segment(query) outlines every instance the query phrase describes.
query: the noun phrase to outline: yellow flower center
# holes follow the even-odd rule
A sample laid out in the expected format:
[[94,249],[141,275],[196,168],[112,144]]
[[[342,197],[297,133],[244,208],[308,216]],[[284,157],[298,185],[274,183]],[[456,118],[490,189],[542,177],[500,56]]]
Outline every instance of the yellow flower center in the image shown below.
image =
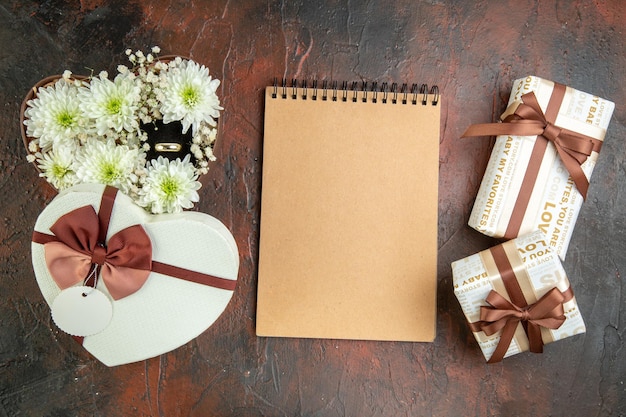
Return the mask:
[[104,162],[100,168],[100,175],[101,179],[104,184],[111,184],[115,181],[121,177],[122,173],[118,166],[114,163],[110,162]]
[[192,108],[198,103],[199,99],[199,95],[197,89],[190,85],[187,85],[181,92],[181,97],[184,103],[187,108]]
[[75,116],[71,113],[67,111],[63,111],[57,115],[57,120],[58,124],[64,128],[68,128],[74,126],[75,124]]
[[51,169],[53,177],[59,179],[63,178],[66,174],[70,171],[69,168],[59,164],[54,164]]
[[171,200],[175,199],[178,194],[180,190],[180,184],[172,178],[170,177],[163,180],[160,185],[160,188],[167,200]]
[[122,106],[122,101],[120,98],[112,97],[106,104],[106,111],[111,115],[120,113]]

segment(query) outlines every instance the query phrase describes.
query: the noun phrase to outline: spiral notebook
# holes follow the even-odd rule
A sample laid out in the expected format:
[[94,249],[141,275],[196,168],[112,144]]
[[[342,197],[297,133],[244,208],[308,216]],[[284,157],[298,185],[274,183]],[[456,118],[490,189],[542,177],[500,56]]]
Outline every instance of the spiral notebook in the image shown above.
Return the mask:
[[294,81],[292,85],[274,85],[266,88],[256,330],[258,336],[404,341],[432,341],[435,336],[436,313],[438,192],[440,99],[437,87],[400,85],[348,83],[305,84]]

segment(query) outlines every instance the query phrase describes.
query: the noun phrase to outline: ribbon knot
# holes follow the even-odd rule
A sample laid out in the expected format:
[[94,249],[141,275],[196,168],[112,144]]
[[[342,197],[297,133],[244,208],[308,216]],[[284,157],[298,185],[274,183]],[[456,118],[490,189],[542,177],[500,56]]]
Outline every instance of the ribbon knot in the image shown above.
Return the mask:
[[551,329],[558,329],[565,320],[563,305],[565,297],[557,288],[553,288],[535,303],[525,307],[520,307],[509,301],[495,291],[491,290],[486,300],[489,306],[481,306],[480,313],[480,328],[488,337],[501,330],[500,340],[493,355],[488,362],[492,363],[500,361],[508,349],[515,333],[518,323],[522,322],[526,324],[524,328],[528,337],[531,352],[538,353],[543,352],[543,341],[540,327]]
[[537,136],[537,140],[545,140],[553,143],[564,165],[582,196],[586,198],[589,182],[581,166],[594,150],[599,151],[602,142],[586,135],[554,125],[554,120],[547,119],[538,102],[534,93],[530,92],[521,96],[521,102],[513,103],[505,113],[509,113],[513,106],[517,106],[514,112],[505,117],[501,123],[473,124],[468,129],[461,137],[510,135],[519,136]]
[[530,318],[530,314],[527,309],[523,309],[521,313],[521,315],[520,320],[524,322],[529,320]]
[[541,135],[550,141],[556,143],[562,131],[563,130],[549,122],[548,121]]
[[102,266],[104,263],[106,259],[106,248],[104,244],[100,243],[98,243],[95,247],[91,257],[91,263],[97,265]]
[[152,266],[152,246],[148,235],[140,225],[130,226],[112,235],[105,246],[100,235],[106,236],[102,228],[99,218],[93,207],[89,205],[74,210],[60,217],[50,229],[56,238],[44,243],[45,260],[52,277],[62,290],[85,280],[89,275],[94,264],[101,267],[101,276],[111,296],[116,300],[127,296],[140,289],[149,276]]

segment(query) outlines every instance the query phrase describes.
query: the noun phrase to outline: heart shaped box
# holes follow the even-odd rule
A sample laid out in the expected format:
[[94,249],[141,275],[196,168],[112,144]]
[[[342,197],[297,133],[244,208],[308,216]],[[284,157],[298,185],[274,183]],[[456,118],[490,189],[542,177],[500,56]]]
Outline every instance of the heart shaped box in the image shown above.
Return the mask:
[[[198,336],[211,326],[224,311],[234,292],[151,271],[143,286],[132,294],[114,301],[101,278],[96,287],[111,299],[113,307],[112,320],[102,332],[84,338],[82,342],[83,347],[107,366],[115,366],[143,360],[174,350]],[[139,223],[148,235],[152,245],[152,261],[230,280],[233,288],[238,275],[239,259],[236,243],[228,229],[217,219],[204,213],[188,212],[173,214],[152,215],[137,205],[127,196],[118,191],[113,206],[106,241],[116,232]],[[80,207],[91,205],[98,213],[105,186],[98,184],[81,184],[61,192],[43,211],[35,223],[35,232],[52,235],[50,228],[62,216]],[[32,258],[36,279],[46,301],[50,307],[61,290],[50,274],[46,263],[43,244],[32,242]]]

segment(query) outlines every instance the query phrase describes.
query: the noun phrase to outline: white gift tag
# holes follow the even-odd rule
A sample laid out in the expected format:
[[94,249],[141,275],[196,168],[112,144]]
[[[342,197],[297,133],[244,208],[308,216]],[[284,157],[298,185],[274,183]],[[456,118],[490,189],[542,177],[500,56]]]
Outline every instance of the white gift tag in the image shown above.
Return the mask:
[[112,317],[112,304],[108,297],[100,291],[92,287],[86,286],[69,287],[64,290],[55,298],[51,307],[51,312],[53,320],[60,329],[69,334],[75,336],[89,336],[94,335],[104,330],[110,322]]

